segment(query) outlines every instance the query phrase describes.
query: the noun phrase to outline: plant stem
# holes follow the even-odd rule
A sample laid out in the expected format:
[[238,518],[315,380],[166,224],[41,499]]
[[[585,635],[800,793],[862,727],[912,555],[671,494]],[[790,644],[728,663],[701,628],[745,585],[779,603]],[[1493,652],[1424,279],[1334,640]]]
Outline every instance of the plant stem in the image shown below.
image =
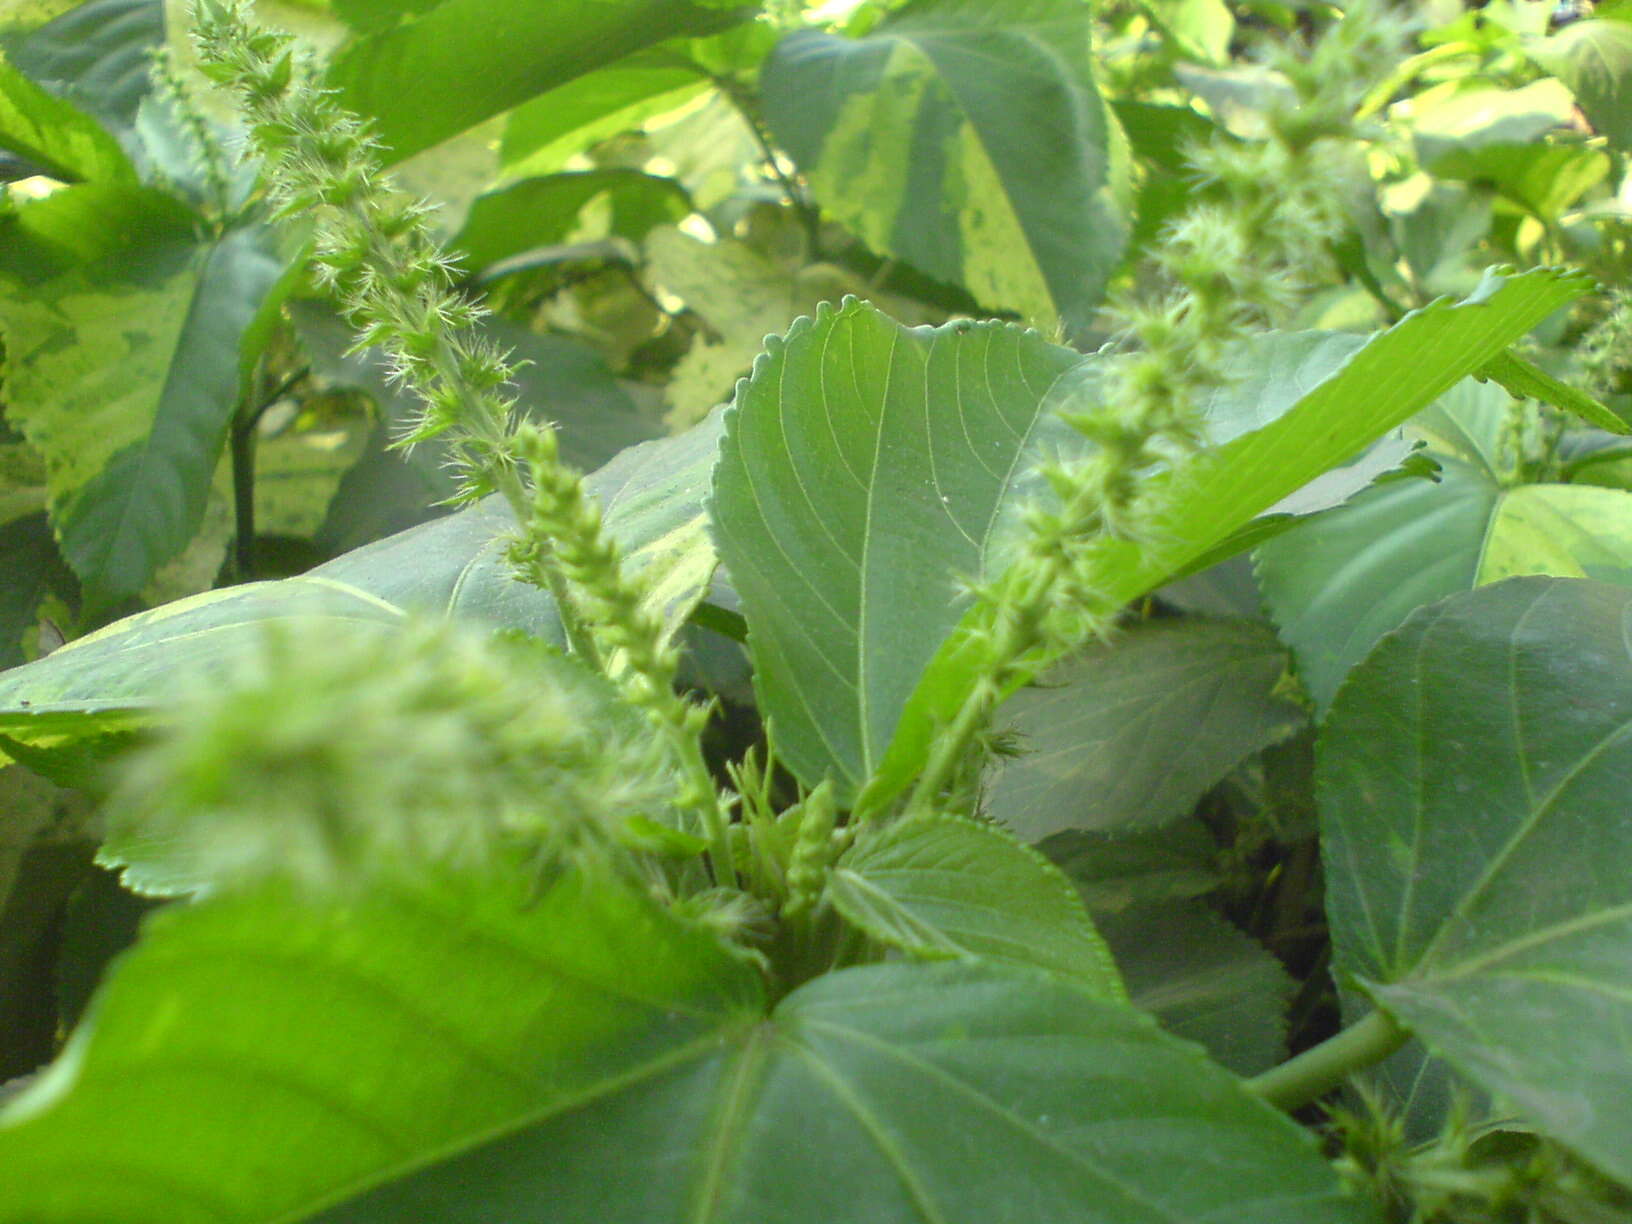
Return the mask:
[[1246,1081],[1247,1089],[1278,1108],[1291,1110],[1313,1102],[1340,1084],[1352,1073],[1383,1060],[1405,1044],[1411,1035],[1380,1008],[1325,1041],[1267,1072]]

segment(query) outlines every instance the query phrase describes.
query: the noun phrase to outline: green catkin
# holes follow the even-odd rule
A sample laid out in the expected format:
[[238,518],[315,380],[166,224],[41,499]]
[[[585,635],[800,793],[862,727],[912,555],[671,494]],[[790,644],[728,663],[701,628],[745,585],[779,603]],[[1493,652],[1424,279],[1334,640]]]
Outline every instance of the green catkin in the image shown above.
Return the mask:
[[150,73],[156,92],[172,108],[189,140],[203,180],[206,206],[215,221],[225,223],[231,210],[232,192],[227,157],[215,132],[199,107],[187,82],[176,68],[173,56],[168,48],[161,48],[152,54]]
[[194,36],[204,72],[235,90],[251,144],[264,161],[270,195],[281,216],[307,216],[313,225],[312,267],[358,333],[357,348],[378,345],[389,355],[395,380],[418,396],[423,410],[399,446],[443,437],[461,479],[460,501],[498,491],[508,500],[522,531],[510,554],[523,574],[554,597],[572,651],[611,675],[628,699],[655,723],[680,764],[684,784],[675,806],[702,820],[719,881],[735,884],[725,811],[702,754],[701,733],[709,711],[686,702],[673,691],[675,659],[655,619],[641,612],[641,589],[628,579],[594,505],[584,496],[581,475],[560,460],[553,427],[533,422],[519,427],[508,385],[513,372],[504,354],[469,333],[485,312],[455,292],[452,266],[429,228],[427,206],[405,196],[379,168],[378,145],[367,126],[316,83],[290,37],[253,26],[244,3],[200,0]]
[[806,796],[802,804],[799,826],[787,873],[787,897],[782,911],[786,918],[796,919],[814,909],[821,897],[828,873],[840,843],[835,840],[836,808],[831,780],[824,781]]
[[1330,245],[1347,224],[1343,201],[1333,186],[1353,174],[1344,141],[1375,64],[1391,62],[1387,53],[1404,33],[1400,21],[1357,4],[1304,58],[1280,63],[1297,99],[1268,115],[1268,138],[1255,144],[1221,138],[1193,150],[1190,158],[1199,182],[1224,198],[1195,206],[1168,229],[1152,254],[1160,279],[1153,292],[1114,294],[1109,311],[1126,336],[1122,351],[1108,357],[1092,408],[1061,414],[1090,445],[1081,455],[1046,461],[1041,470],[1055,498],[1026,512],[1030,534],[1022,557],[997,581],[972,589],[984,623],[977,633],[979,674],[963,704],[940,735],[907,803],[909,812],[967,803],[967,758],[996,708],[1013,689],[1090,639],[1111,633],[1120,608],[1101,590],[1100,559],[1118,543],[1146,544],[1159,534],[1159,510],[1143,492],[1147,475],[1194,452],[1204,442],[1200,406],[1208,394],[1229,383],[1229,349],[1254,328],[1281,324],[1309,286],[1331,274]]

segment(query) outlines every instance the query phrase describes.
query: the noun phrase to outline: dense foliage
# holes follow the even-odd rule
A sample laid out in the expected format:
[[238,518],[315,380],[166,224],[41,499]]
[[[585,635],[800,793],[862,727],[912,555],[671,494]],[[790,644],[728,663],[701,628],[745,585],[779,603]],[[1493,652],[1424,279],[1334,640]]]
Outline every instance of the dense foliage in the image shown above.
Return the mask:
[[31,0],[0,16],[0,951],[0,1224],[514,1221],[1600,1222],[1632,1218],[1632,833],[1632,3],[892,0],[412,0]]

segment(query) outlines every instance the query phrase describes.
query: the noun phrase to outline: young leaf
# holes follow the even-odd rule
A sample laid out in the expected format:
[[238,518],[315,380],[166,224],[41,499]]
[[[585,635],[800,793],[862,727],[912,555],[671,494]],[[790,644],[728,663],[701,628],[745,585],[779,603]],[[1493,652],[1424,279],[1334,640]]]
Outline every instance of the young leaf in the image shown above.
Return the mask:
[[996,827],[953,816],[929,816],[898,822],[863,840],[843,858],[829,882],[828,897],[843,916],[882,943],[926,959],[965,957],[1042,968],[1075,980],[1101,998],[1123,999],[1127,996],[1113,960],[1073,886],[1055,866]]
[[761,84],[765,113],[777,138],[805,172],[820,203],[873,247],[942,280],[961,284],[988,307],[1013,309],[1037,324],[1085,326],[1125,245],[1131,207],[1126,141],[1093,80],[1092,11],[1075,0],[1015,0],[999,6],[967,0],[920,0],[892,15],[859,40],[806,30],[783,39],[764,66]]
[[328,74],[346,107],[374,119],[391,160],[405,158],[568,81],[670,38],[710,34],[738,23],[750,14],[747,8],[701,5],[685,0],[557,0],[544,10],[528,0],[429,0],[409,19],[361,36],[340,51]]
[[1461,1072],[1516,1108],[1527,1123],[1565,1142],[1621,1180],[1632,1180],[1632,1069],[1625,1038],[1632,1029],[1632,836],[1626,814],[1626,780],[1632,768],[1632,658],[1628,646],[1632,590],[1583,580],[1521,578],[1473,591],[1421,610],[1379,645],[1338,695],[1322,735],[1316,775],[1336,965]]
[[979,577],[1013,540],[1000,518],[1022,474],[1020,458],[1043,417],[1049,389],[1081,356],[1007,325],[954,323],[940,328],[904,328],[865,303],[850,300],[837,311],[824,305],[813,319],[802,319],[759,360],[728,415],[711,507],[715,534],[748,623],[761,709],[776,725],[778,754],[808,785],[834,773],[843,792],[865,781],[881,760],[900,712],[930,658],[962,616],[958,580]]
[[1306,719],[1300,703],[1277,690],[1287,668],[1286,652],[1266,625],[1186,619],[1142,624],[1054,670],[1036,686],[1017,693],[1004,707],[1003,727],[1019,735],[1023,756],[995,764],[986,794],[985,811],[1028,842],[1068,829],[1118,830],[1162,824],[1188,812],[1203,792],[1251,753],[1294,732]]

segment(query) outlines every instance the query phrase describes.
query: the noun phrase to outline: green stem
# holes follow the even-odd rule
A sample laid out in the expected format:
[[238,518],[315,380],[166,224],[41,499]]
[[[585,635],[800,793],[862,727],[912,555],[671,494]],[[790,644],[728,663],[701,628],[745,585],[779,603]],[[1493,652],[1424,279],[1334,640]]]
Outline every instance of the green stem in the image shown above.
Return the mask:
[[1325,1041],[1267,1072],[1246,1081],[1247,1089],[1278,1108],[1292,1110],[1313,1102],[1342,1083],[1350,1074],[1381,1061],[1399,1049],[1408,1041],[1411,1034],[1379,1008]]

